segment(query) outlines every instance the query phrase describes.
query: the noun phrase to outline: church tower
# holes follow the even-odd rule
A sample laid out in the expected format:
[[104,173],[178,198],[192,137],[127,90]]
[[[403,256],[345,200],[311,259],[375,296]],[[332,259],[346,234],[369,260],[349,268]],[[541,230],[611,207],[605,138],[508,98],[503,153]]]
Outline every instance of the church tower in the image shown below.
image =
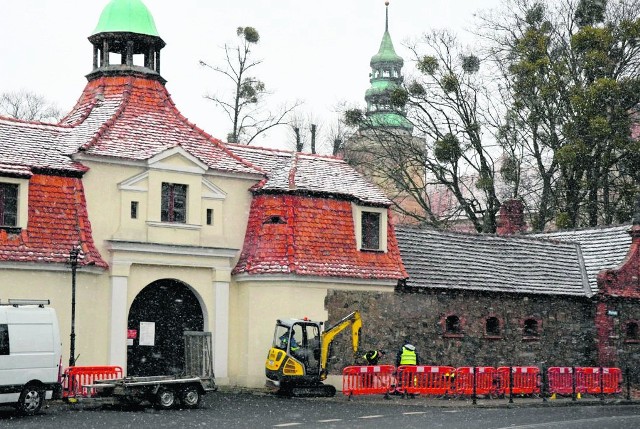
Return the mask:
[[[343,150],[343,158],[370,181],[378,185],[395,204],[393,210],[397,223],[414,223],[415,215],[424,211],[412,194],[405,191],[405,186],[424,186],[424,165],[410,165],[416,159],[409,154],[421,151],[424,146],[424,140],[413,136],[414,125],[406,118],[406,105],[397,103],[396,92],[402,90],[403,79],[402,70],[405,61],[395,51],[389,30],[389,2],[386,1],[384,33],[377,53],[370,60],[370,85],[365,94],[366,107],[359,128],[345,143]],[[390,171],[404,171],[396,178],[390,178]],[[411,184],[399,184],[400,180]]]
[[389,30],[389,1],[384,3],[386,7],[385,22],[385,31],[378,52],[371,58],[370,65],[371,69],[370,76],[371,87],[365,92],[365,99],[367,104],[365,124],[361,127],[361,131],[365,131],[365,128],[382,129],[389,131],[399,132],[406,135],[411,135],[413,128],[412,124],[407,120],[405,107],[392,104],[392,97],[394,90],[400,89],[403,81],[402,70],[404,60],[395,52]]

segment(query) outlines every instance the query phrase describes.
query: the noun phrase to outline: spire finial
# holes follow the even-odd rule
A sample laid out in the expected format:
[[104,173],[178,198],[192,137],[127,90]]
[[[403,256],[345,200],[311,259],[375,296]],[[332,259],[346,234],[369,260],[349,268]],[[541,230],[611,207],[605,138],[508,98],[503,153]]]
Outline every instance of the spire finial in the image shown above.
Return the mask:
[[388,32],[388,12],[389,0],[385,1],[386,11],[385,28],[385,32]]

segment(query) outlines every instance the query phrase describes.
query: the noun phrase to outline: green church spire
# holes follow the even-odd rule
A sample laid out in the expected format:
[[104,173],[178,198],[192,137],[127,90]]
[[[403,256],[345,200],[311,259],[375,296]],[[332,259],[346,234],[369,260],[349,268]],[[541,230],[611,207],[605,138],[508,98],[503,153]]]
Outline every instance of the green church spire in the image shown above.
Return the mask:
[[406,118],[403,106],[394,106],[391,102],[391,95],[395,89],[399,89],[403,81],[402,73],[403,59],[395,52],[389,30],[389,18],[388,1],[386,1],[385,29],[379,50],[371,59],[370,64],[371,68],[370,79],[371,87],[365,92],[365,99],[367,103],[367,127],[375,127],[394,128],[403,130],[411,133],[413,129],[412,125]]

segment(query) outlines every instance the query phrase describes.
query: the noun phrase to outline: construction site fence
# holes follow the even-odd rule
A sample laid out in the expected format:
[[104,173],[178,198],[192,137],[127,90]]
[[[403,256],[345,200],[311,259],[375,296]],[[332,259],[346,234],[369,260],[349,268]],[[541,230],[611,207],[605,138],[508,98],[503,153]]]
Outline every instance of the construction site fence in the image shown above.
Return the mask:
[[488,367],[484,366],[474,367],[433,366],[425,365],[405,365],[397,367],[390,365],[377,365],[375,366],[349,366],[343,370],[343,394],[349,396],[357,395],[390,394],[440,396],[469,396],[502,397],[509,396],[510,400],[515,395],[541,395],[545,400],[547,396],[564,395],[572,395],[574,400],[582,394],[599,395],[618,394],[622,393],[623,375],[620,368],[589,367],[551,367],[544,371],[535,366]]
[[65,369],[63,377],[63,398],[68,398],[91,397],[95,395],[95,389],[87,388],[82,386],[90,385],[99,380],[119,379],[123,377],[123,369],[119,366],[73,366]]

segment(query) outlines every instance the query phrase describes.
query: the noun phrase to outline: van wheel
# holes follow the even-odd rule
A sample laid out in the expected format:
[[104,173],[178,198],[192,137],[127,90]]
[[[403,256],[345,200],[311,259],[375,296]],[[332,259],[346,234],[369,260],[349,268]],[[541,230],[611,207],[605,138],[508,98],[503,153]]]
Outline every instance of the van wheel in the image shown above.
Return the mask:
[[176,396],[174,391],[166,388],[162,388],[156,393],[155,404],[159,409],[169,409],[173,408],[176,402]]
[[45,396],[45,392],[42,387],[35,384],[28,384],[22,391],[18,400],[17,409],[20,414],[25,415],[33,415],[39,411],[43,404]]
[[201,401],[201,395],[199,391],[196,387],[191,386],[185,388],[180,395],[180,399],[183,407],[190,409],[194,409],[198,407]]

